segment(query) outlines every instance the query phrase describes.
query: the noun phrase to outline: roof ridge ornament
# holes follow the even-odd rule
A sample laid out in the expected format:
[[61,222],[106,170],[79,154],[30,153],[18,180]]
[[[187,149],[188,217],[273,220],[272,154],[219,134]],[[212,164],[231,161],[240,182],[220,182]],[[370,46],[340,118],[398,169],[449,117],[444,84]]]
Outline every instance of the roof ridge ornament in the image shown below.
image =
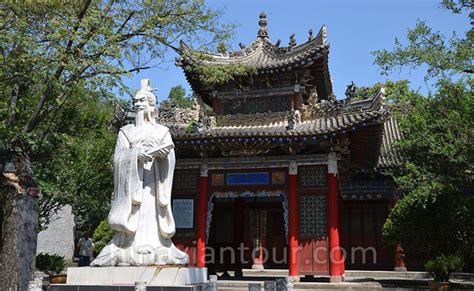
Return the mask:
[[312,41],[314,38],[313,33],[313,29],[309,29],[308,34],[308,41]]
[[266,18],[267,16],[265,12],[262,12],[259,17],[260,18],[259,23],[258,21],[260,27],[257,35],[258,35],[259,38],[268,38],[268,32],[267,27],[266,29],[268,23]]
[[296,46],[297,45],[295,35],[295,33],[292,33],[290,36],[289,46],[292,47]]
[[325,25],[323,25],[321,29],[322,35],[322,44],[325,45],[327,44],[327,29]]

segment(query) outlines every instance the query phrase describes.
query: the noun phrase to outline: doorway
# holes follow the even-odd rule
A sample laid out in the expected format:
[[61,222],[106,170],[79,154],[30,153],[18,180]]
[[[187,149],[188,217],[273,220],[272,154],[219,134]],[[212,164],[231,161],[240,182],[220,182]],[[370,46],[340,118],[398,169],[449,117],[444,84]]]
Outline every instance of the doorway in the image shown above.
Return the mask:
[[215,199],[212,209],[208,244],[211,249],[207,251],[210,272],[234,272],[237,277],[242,275],[242,269],[249,269],[256,266],[266,269],[287,269],[287,218],[286,198],[283,194],[268,197],[246,196],[238,196],[230,198],[219,198]]

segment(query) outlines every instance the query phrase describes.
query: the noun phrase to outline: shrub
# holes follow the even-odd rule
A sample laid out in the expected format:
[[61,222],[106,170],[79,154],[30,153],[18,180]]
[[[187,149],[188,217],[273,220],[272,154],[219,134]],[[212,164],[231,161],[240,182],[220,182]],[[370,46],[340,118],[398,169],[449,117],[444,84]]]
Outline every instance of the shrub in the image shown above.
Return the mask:
[[59,274],[64,269],[65,265],[64,256],[45,254],[47,253],[41,253],[36,256],[36,258],[35,265],[37,269],[51,275],[52,274]]
[[110,227],[108,223],[107,219],[105,219],[101,221],[99,225],[95,230],[92,237],[95,246],[94,249],[94,255],[97,256],[104,247],[112,240],[114,233],[112,229]]
[[455,271],[459,271],[463,268],[463,263],[462,258],[452,255],[442,255],[437,257],[426,262],[425,269],[431,274],[435,281],[442,282],[448,282],[450,274]]

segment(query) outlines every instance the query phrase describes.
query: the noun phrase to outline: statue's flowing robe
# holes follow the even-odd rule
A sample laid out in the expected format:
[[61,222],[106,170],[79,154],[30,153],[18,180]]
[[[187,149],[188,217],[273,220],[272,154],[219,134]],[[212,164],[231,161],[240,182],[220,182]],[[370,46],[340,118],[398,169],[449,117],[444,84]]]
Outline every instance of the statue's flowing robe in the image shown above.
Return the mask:
[[[116,233],[113,240],[101,252],[92,265],[103,266],[120,264],[143,265],[178,264],[185,264],[189,261],[187,255],[176,248],[170,238],[175,234],[175,224],[171,207],[171,194],[175,160],[172,140],[168,128],[155,123],[149,123],[137,128],[133,123],[121,128],[118,137],[114,157],[114,195],[108,219],[110,226]],[[166,158],[161,159],[157,157],[151,162],[144,163],[137,158],[139,149],[148,143],[152,143],[159,148],[166,147],[170,150]]]
[[[144,166],[142,162],[137,159],[138,150],[143,143],[150,140],[154,140],[160,145],[172,145],[172,141],[171,136],[167,128],[158,124],[149,124],[157,129],[152,131],[143,129],[143,133],[133,125],[129,125],[124,127],[120,130],[114,156],[114,197],[108,219],[111,228],[117,231],[132,233],[136,232],[138,224],[138,218],[137,211],[133,211],[134,205],[138,205],[142,202],[143,196],[143,184]],[[175,161],[174,149],[171,149],[167,158],[160,160],[153,160],[152,165],[155,176],[155,195],[157,203],[158,215],[158,223],[161,234],[166,238],[171,238],[175,232],[175,225],[171,210],[171,193]]]

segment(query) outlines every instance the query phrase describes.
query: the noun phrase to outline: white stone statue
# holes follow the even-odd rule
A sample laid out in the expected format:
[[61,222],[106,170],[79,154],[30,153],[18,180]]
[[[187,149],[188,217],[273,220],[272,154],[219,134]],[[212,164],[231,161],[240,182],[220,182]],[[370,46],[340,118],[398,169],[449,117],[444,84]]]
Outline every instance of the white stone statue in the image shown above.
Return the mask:
[[174,145],[168,128],[156,123],[155,119],[156,107],[156,98],[152,91],[149,80],[141,80],[141,88],[132,100],[137,113],[135,123],[124,126],[120,129],[114,155],[114,196],[108,219],[110,226],[115,232],[114,238],[90,265],[94,266],[137,265],[178,265],[187,264],[189,259],[187,254],[177,249],[171,240],[175,232],[175,224],[171,207],[171,192],[175,162]]

